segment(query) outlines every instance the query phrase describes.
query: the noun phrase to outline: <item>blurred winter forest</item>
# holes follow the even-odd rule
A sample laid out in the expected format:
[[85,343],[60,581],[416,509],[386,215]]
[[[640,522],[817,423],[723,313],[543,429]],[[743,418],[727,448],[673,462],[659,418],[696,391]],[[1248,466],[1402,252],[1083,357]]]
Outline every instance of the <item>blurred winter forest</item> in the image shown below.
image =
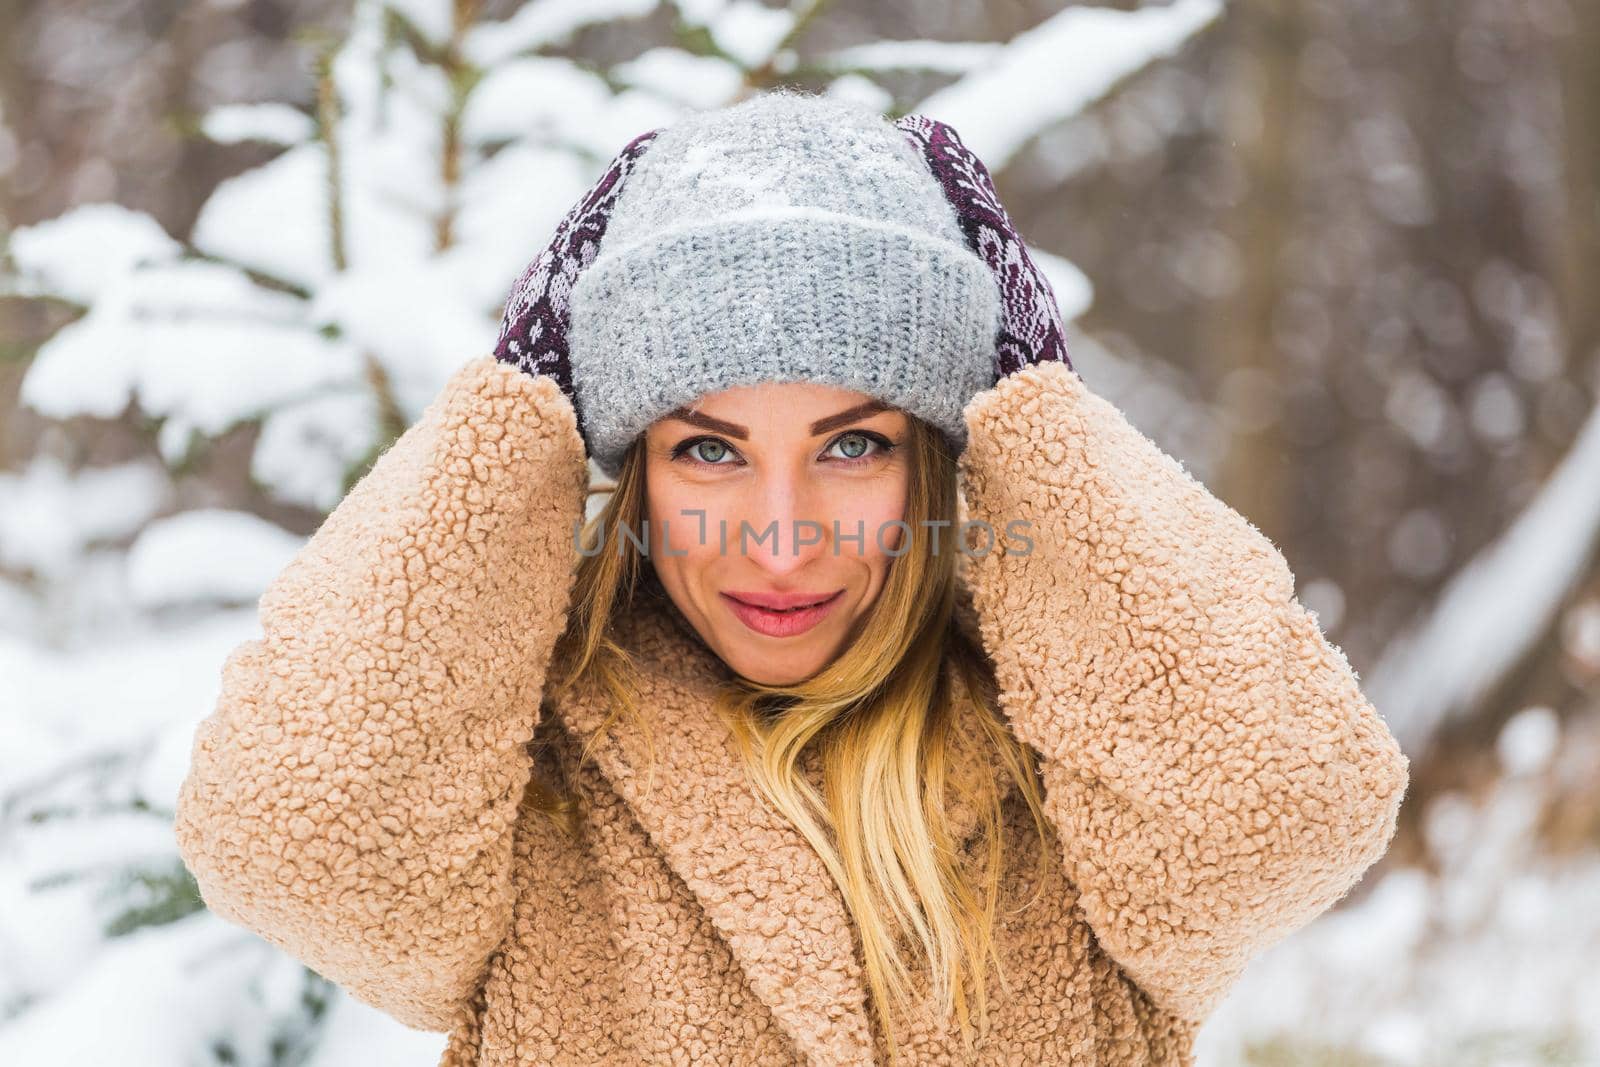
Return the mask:
[[1161,3],[659,0],[5,0],[0,18],[0,1064],[431,1065],[445,1039],[405,1029],[203,907],[171,841],[171,805],[228,649],[255,633],[254,599],[346,490],[463,361],[489,351],[509,285],[609,157],[635,134],[769,86],[797,85],[944,119],[986,160],[1023,234],[1048,266],[1082,377],[1281,546],[1327,635],[1344,650],[1412,761],[1412,787],[1392,851],[1338,907],[1259,958],[1200,1037],[1202,1065],[1600,1064],[1600,75],[1600,4],[1587,0],[1183,0]]

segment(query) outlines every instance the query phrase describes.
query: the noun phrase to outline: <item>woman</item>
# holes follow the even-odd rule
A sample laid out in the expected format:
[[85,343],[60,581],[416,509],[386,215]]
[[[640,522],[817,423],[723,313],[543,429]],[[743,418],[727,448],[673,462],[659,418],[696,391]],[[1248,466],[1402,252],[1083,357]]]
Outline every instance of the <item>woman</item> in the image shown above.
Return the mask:
[[[513,290],[496,355],[472,360],[348,496],[261,600],[263,634],[229,658],[218,710],[200,726],[178,810],[177,840],[207,902],[405,1024],[450,1033],[445,1064],[1191,1063],[1194,1034],[1254,955],[1333,905],[1386,850],[1408,780],[1408,761],[1294,591],[1282,554],[1083,384],[1067,361],[1056,304],[977,160],[948,125],[781,90],[640,135],[620,152]],[[589,458],[616,483],[584,527]]]

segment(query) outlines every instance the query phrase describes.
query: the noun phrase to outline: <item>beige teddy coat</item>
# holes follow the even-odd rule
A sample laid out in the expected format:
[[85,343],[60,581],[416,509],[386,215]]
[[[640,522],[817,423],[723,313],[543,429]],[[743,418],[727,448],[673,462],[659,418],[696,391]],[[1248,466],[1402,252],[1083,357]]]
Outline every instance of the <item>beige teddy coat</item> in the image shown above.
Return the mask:
[[[380,458],[260,600],[262,634],[227,659],[218,707],[199,727],[177,809],[176,838],[206,903],[408,1026],[450,1033],[443,1065],[617,1064],[828,1065],[887,1063],[845,903],[813,849],[747,783],[728,734],[709,708],[721,664],[673,608],[635,611],[619,634],[636,655],[659,755],[652,792],[645,792],[643,740],[623,718],[591,764],[575,768],[576,748],[607,711],[596,693],[541,700],[550,651],[565,622],[588,469],[572,406],[557,386],[482,357],[463,366],[417,424]],[[1052,836],[1043,898],[997,927],[1012,992],[990,979],[992,1026],[969,1059],[950,1026],[927,1010],[896,1024],[906,1064],[1192,1064],[1195,1033],[1253,956],[1330,908],[1387,849],[1408,782],[1409,764],[1340,652],[1295,597],[1287,562],[1263,534],[1210,493],[1063,364],[1045,363],[1014,374],[969,401],[962,475],[967,514],[1002,534],[998,549],[963,560],[964,617],[991,657],[1007,722],[1039,755]],[[1038,837],[1014,786],[1006,802],[1004,909],[1035,890]],[[585,815],[578,840],[523,804],[533,774],[578,791]],[[968,860],[979,858],[976,812],[950,800]],[[1033,549],[1005,554],[1012,521],[1024,520]]]

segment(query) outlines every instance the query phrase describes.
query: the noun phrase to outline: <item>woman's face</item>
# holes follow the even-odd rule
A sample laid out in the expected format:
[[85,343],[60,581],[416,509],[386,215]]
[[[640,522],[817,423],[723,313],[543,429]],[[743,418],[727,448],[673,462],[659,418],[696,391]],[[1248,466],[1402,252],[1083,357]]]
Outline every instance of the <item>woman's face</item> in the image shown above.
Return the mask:
[[[796,683],[823,668],[849,644],[856,624],[878,597],[906,532],[900,524],[906,507],[908,415],[862,393],[817,384],[788,382],[739,387],[709,395],[654,422],[646,432],[647,551],[665,589],[699,634],[732,670],[751,681],[775,685]],[[818,603],[790,613],[774,609]]]

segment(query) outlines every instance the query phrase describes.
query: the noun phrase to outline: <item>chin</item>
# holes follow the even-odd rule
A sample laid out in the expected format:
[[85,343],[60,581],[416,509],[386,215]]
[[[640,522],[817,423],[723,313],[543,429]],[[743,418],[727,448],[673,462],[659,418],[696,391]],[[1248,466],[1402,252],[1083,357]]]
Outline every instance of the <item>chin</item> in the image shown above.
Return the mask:
[[803,676],[754,676],[741,672],[737,673],[748,682],[762,685],[779,687],[792,685],[802,680]]
[[723,656],[724,662],[740,676],[750,681],[765,685],[781,686],[794,684],[808,678],[826,665],[826,658],[816,655],[796,656],[776,656],[758,649],[743,647],[738,654]]

